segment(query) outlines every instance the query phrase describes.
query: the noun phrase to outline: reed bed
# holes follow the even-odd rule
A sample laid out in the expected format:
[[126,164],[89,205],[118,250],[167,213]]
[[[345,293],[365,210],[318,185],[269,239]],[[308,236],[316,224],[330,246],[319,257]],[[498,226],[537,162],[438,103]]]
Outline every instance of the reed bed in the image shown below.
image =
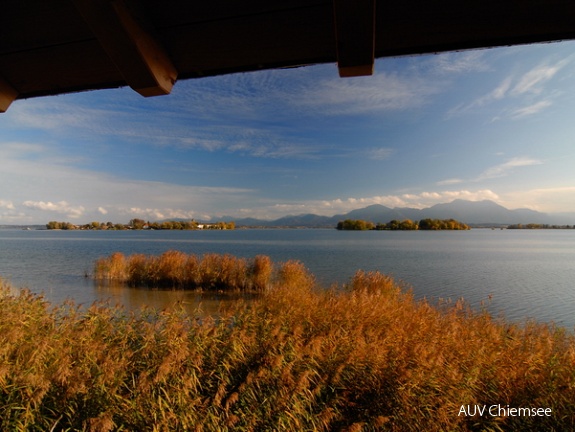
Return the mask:
[[269,257],[260,254],[251,260],[230,255],[208,254],[204,255],[200,258],[196,255],[170,250],[159,256],[148,256],[141,254],[126,256],[118,252],[114,253],[108,257],[101,258],[96,261],[94,269],[94,277],[98,280],[118,281],[133,286],[165,287],[183,289],[235,291],[263,291],[273,283],[275,271],[274,265]]
[[[21,431],[373,431],[563,431],[575,429],[575,342],[573,334],[559,327],[531,322],[517,324],[490,317],[486,312],[473,312],[462,302],[434,306],[425,301],[417,301],[389,277],[379,273],[357,272],[347,285],[320,290],[301,263],[289,262],[278,273],[279,282],[253,302],[222,313],[217,319],[177,311],[128,313],[122,309],[96,304],[86,310],[69,303],[53,307],[41,297],[25,291],[15,297],[2,287],[0,325],[0,430]],[[476,405],[551,408],[552,416],[526,417],[459,416],[462,405]]]

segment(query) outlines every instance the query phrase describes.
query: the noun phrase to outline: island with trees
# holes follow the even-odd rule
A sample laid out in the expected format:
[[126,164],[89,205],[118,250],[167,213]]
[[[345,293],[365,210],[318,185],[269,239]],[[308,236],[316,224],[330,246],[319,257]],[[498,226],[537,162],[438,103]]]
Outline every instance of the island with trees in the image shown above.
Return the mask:
[[516,224],[508,225],[506,229],[575,229],[575,225],[555,225],[545,224],[531,223],[526,224]]
[[470,230],[469,226],[453,219],[447,219],[443,220],[426,218],[428,219],[423,219],[418,222],[407,219],[402,221],[396,220],[392,220],[386,223],[374,223],[369,221],[348,219],[338,222],[336,229],[341,230],[399,230],[403,231],[414,230]]
[[124,224],[108,222],[101,222],[95,221],[87,224],[77,225],[67,222],[50,221],[46,225],[47,230],[207,230],[231,230],[235,229],[235,222],[226,222],[206,223],[198,222],[194,220],[184,221],[179,221],[175,220],[171,221],[151,222],[136,218],[133,218],[128,224]]

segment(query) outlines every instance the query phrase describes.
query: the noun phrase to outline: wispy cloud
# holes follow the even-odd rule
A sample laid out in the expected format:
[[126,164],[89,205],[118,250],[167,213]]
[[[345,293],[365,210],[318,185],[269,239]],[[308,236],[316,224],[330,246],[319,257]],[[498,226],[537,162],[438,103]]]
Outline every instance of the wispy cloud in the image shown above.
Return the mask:
[[512,84],[512,77],[506,77],[497,87],[487,94],[482,96],[466,106],[461,107],[459,110],[461,112],[484,106],[496,101],[503,99],[507,95],[510,88]]
[[489,168],[481,173],[476,179],[476,181],[479,181],[507,176],[515,169],[519,167],[533,166],[542,164],[543,162],[539,160],[527,157],[517,157],[510,160],[506,162]]
[[432,68],[436,73],[443,74],[457,74],[473,72],[484,72],[491,69],[490,65],[485,60],[485,51],[473,50],[475,51],[471,51],[456,53],[444,53],[436,55],[432,59]]
[[542,111],[552,105],[552,102],[549,100],[543,100],[512,111],[511,110],[510,117],[514,119],[517,119],[536,114]]
[[215,138],[213,130],[200,128],[189,131],[185,137],[176,137],[163,143],[162,145],[185,149],[192,149],[213,152],[224,152],[265,159],[307,159],[317,157],[324,149],[322,145],[317,143],[313,145],[306,139],[294,135],[289,131],[282,131],[272,127],[268,129],[263,128],[236,126],[218,126]]
[[440,181],[439,180],[436,184],[439,186],[451,185],[455,184],[462,183],[464,180],[457,178],[453,178],[451,179],[447,179]]
[[[259,122],[244,123],[239,119],[229,120],[230,111],[213,112],[211,119],[203,122],[189,121],[180,117],[181,113],[173,114],[171,110],[151,111],[125,104],[109,111],[104,109],[87,109],[82,105],[86,102],[81,98],[75,102],[67,104],[59,101],[51,101],[35,100],[10,112],[15,125],[30,130],[41,130],[56,143],[63,140],[76,140],[83,144],[108,142],[112,140],[123,145],[132,144],[140,148],[169,147],[178,149],[233,153],[256,158],[271,158],[298,159],[314,157],[323,150],[320,145],[312,145],[293,131],[279,125],[263,116]],[[21,153],[41,150],[40,146],[14,144],[14,151]],[[228,100],[228,104],[234,104]]]
[[7,142],[1,142],[0,150],[0,154],[3,157],[16,157],[14,158],[28,157],[32,155],[41,154],[45,154],[47,151],[46,146],[36,143],[20,141],[9,141]]
[[31,129],[36,129],[61,133],[68,133],[79,128],[83,131],[94,130],[100,135],[104,135],[117,133],[122,123],[125,131],[130,129],[128,123],[122,122],[128,119],[128,115],[125,111],[100,108],[89,108],[80,101],[89,100],[83,95],[76,98],[71,95],[66,95],[61,98],[36,99],[25,104],[15,104],[8,113],[12,122],[16,125]]
[[533,93],[538,94],[543,91],[541,85],[548,81],[555,76],[557,72],[561,70],[570,60],[563,60],[551,65],[540,65],[529,71],[519,78],[517,83],[511,91],[511,95],[519,95],[527,93]]
[[366,153],[370,159],[377,160],[386,160],[390,158],[395,152],[395,149],[387,147],[381,147],[379,148],[375,148],[367,149]]
[[382,72],[372,77],[343,80],[339,78],[325,79],[318,83],[312,88],[308,88],[304,94],[292,99],[292,103],[304,109],[330,115],[351,115],[392,111],[401,111],[422,106],[429,102],[429,98],[442,90],[440,84],[436,81],[416,75],[402,75],[395,73],[386,73]]
[[[500,113],[494,118],[498,120],[505,118],[518,119],[539,113],[553,104],[553,99],[557,94],[545,87],[564,67],[570,63],[572,59],[564,59],[553,64],[545,63],[537,66],[520,75],[514,74],[506,77],[492,90],[469,103],[460,104],[448,112],[448,117],[456,116],[488,106],[496,102],[500,104]],[[540,101],[533,102],[533,97],[542,96]],[[517,104],[523,105],[519,108],[515,108]]]
[[505,97],[511,87],[512,81],[512,77],[507,77],[491,92],[485,97],[481,99],[479,105],[495,100],[499,100]]

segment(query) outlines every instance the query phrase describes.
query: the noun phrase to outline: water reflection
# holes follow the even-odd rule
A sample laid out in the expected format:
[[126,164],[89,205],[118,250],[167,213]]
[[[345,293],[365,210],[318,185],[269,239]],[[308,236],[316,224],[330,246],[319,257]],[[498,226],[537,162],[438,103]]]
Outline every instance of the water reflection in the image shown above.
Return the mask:
[[97,281],[93,285],[100,300],[108,302],[112,305],[119,305],[130,311],[139,311],[144,307],[160,310],[171,310],[183,308],[187,312],[191,314],[218,316],[223,312],[232,310],[243,304],[252,302],[261,296],[256,293],[246,293],[236,292],[232,293],[220,292],[202,292],[185,290],[163,289],[144,287],[129,287],[122,283]]

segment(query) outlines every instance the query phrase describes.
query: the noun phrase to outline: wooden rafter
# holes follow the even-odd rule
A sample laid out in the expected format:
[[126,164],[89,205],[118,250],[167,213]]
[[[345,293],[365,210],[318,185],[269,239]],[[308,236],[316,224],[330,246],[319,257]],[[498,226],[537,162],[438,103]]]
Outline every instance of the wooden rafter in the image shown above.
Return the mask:
[[123,0],[73,0],[76,7],[108,56],[114,63],[130,87],[145,97],[169,94],[177,78],[177,71],[167,53],[154,36],[148,31]]
[[0,113],[4,113],[8,108],[13,101],[17,98],[18,92],[7,82],[0,76]]
[[374,66],[375,36],[375,0],[333,0],[336,41],[337,47],[337,58],[340,77],[347,77],[372,75]]

